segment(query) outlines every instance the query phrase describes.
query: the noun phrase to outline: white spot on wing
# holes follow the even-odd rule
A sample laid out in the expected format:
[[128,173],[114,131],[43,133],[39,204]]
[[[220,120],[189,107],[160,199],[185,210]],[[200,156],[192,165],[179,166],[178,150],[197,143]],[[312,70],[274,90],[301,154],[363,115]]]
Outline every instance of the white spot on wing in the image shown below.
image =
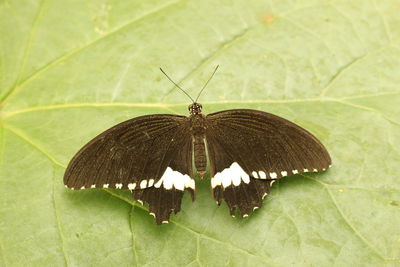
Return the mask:
[[136,183],[129,183],[128,186],[129,191],[130,190],[134,190],[136,186]]
[[190,178],[190,176],[189,175],[185,175],[185,186],[186,188],[190,188],[194,190],[195,190],[195,183],[194,179]]
[[[173,170],[169,167],[168,167],[161,178],[160,179],[157,183],[158,184],[163,184],[163,187],[168,190],[172,189],[173,185],[173,177],[172,179],[173,174]],[[159,185],[158,187],[160,187]]]
[[79,189],[85,189],[85,186],[83,186]]
[[160,179],[155,185],[154,183],[154,187],[159,188],[162,184],[165,189],[169,190],[173,188],[183,191],[186,188],[190,188],[195,189],[195,182],[189,175],[180,173],[181,172],[175,171],[169,167],[168,166],[163,175]]
[[263,199],[269,194],[265,193],[264,194],[262,197],[262,199]]
[[259,175],[261,179],[266,179],[266,173],[263,171],[259,171]]
[[92,187],[90,188],[96,188],[96,185],[94,184],[90,186]]
[[313,171],[314,172],[318,172],[318,170],[314,168]]
[[[233,162],[230,167],[226,168],[220,172],[216,173],[212,179],[211,178],[211,182],[212,188],[214,188],[221,185],[225,188],[231,185],[232,184],[235,186],[239,186],[242,181],[247,184],[250,182],[250,178],[248,174],[243,170],[237,162]],[[255,178],[256,176],[252,173]]]
[[257,172],[255,171],[253,171],[252,174],[254,178],[259,178]]
[[104,183],[103,188],[108,188],[109,186],[109,184],[105,184]]
[[123,185],[122,183],[116,183],[115,186],[117,189],[121,189]]
[[249,184],[250,182],[250,178],[246,173],[246,176],[242,176],[242,179],[244,183]]
[[233,175],[231,179],[232,179],[232,182],[234,186],[239,186],[241,182],[241,177],[236,175]]
[[183,191],[185,189],[184,176],[185,175],[183,175],[179,173],[179,174],[174,177],[174,179],[173,184],[176,189]]
[[162,224],[168,224],[170,222],[168,221],[162,221]]
[[310,171],[306,168],[302,171],[306,172]]
[[147,180],[142,180],[140,183],[140,188],[143,189],[147,187]]
[[221,182],[221,178],[218,172],[212,179],[211,177],[211,184],[212,188],[214,188],[218,186],[221,186],[222,180]]
[[272,186],[275,181],[276,180],[272,180],[270,183],[270,188]]
[[149,187],[153,186],[154,182],[154,179],[150,179],[148,182],[148,187]]
[[275,172],[271,172],[269,173],[270,177],[274,179],[275,178],[277,178],[277,174]]
[[283,176],[287,176],[287,171],[281,171],[281,175]]
[[296,169],[292,170],[293,175],[294,174],[297,174],[299,172],[297,171],[299,170]]
[[155,189],[156,188],[160,188],[161,184],[162,186],[162,180],[160,183],[160,179],[158,182],[154,184]]
[[[230,172],[226,172],[223,174],[224,173],[220,173],[222,182],[222,186],[226,188],[227,187],[231,185],[232,181],[231,177],[230,176]],[[227,170],[226,168],[225,170]],[[229,171],[229,168],[228,169]]]

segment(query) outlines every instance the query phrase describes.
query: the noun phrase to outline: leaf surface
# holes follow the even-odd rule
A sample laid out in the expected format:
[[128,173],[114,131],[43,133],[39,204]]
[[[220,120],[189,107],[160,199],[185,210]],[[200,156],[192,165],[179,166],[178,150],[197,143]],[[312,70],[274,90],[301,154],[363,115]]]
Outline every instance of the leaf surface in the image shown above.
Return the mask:
[[[163,265],[218,266],[226,265],[239,266],[395,266],[400,264],[400,191],[398,175],[400,156],[400,4],[396,1],[223,1],[95,1],[0,1],[0,91],[1,109],[0,156],[0,266],[95,266]],[[210,192],[209,178],[197,182],[197,200],[193,203],[185,195],[181,212],[173,216],[170,224],[157,227],[145,208],[132,201],[129,192],[114,190],[95,190],[71,191],[64,188],[62,178],[66,165],[78,149],[100,132],[124,120],[144,114],[161,113],[187,114],[188,99],[171,85],[157,69],[161,66],[194,97],[218,63],[220,69],[200,99],[206,113],[231,108],[251,108],[270,112],[289,119],[310,130],[326,145],[333,159],[333,167],[326,173],[300,175],[284,178],[275,184],[263,207],[246,219],[230,218],[226,204],[216,207]]]

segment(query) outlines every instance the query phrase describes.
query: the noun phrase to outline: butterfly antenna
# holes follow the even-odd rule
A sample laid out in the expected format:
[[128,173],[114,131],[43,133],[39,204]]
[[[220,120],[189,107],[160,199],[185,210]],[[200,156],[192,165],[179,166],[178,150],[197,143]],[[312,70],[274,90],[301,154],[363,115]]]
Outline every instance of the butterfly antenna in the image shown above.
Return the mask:
[[195,102],[191,96],[183,89],[170,78],[160,66],[161,73],[162,72],[177,88],[178,88],[192,100],[192,102]]
[[197,97],[195,102],[197,102],[197,101],[200,96],[202,92],[208,84],[213,77],[219,67],[219,65],[217,65],[211,76],[205,84],[199,93]]

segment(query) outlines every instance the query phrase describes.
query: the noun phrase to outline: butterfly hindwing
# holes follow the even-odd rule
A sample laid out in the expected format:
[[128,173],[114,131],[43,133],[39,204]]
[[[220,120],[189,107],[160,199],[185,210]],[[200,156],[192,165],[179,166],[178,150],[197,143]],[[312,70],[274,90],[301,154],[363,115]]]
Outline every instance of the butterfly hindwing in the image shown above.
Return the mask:
[[168,149],[168,152],[163,156],[164,160],[168,162],[168,166],[161,177],[153,186],[145,189],[133,190],[133,198],[141,202],[149,203],[149,213],[154,216],[157,224],[168,223],[171,212],[176,213],[180,211],[181,202],[184,190],[190,191],[193,202],[195,197],[195,181],[190,177],[193,177],[192,166],[192,139],[190,134],[186,128],[183,128],[177,131]]
[[263,199],[269,192],[272,182],[276,179],[286,176],[307,172],[325,171],[330,165],[331,161],[328,153],[322,144],[309,132],[293,123],[275,115],[255,110],[236,109],[217,112],[206,116],[206,137],[211,167],[211,182],[215,199],[219,203],[223,198],[228,204],[233,214],[237,206],[243,215],[247,215],[249,210],[260,207]]
[[174,115],[150,115],[135,118],[116,125],[93,139],[76,154],[69,164],[64,176],[64,184],[71,189],[100,188],[130,189],[135,199],[149,204],[150,211],[156,218],[158,224],[169,220],[169,214],[173,211],[179,211],[184,190],[189,190],[194,199],[194,184],[192,166],[192,141],[189,129],[190,125],[187,117]]

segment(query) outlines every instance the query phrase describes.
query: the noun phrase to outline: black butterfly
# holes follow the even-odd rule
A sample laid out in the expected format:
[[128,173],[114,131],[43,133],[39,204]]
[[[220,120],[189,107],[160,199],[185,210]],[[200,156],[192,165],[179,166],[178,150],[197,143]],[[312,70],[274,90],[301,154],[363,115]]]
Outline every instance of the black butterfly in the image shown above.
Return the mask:
[[[75,190],[93,188],[131,189],[134,199],[141,203],[149,203],[149,213],[154,216],[157,224],[168,223],[171,213],[180,211],[181,202],[185,189],[190,193],[194,202],[195,196],[195,186],[193,160],[197,172],[202,179],[205,174],[208,154],[210,165],[211,186],[214,198],[219,206],[224,198],[233,217],[238,207],[243,217],[247,217],[250,212],[262,206],[263,199],[268,194],[273,183],[276,179],[300,173],[324,171],[330,167],[331,161],[329,154],[319,140],[306,130],[291,122],[275,115],[256,110],[244,109],[225,110],[206,115],[202,114],[202,105],[197,102],[198,96],[189,107],[189,117],[166,114],[140,116],[121,123],[100,134],[82,148],[73,158],[66,169],[64,180],[66,186]],[[216,71],[218,66],[211,77],[200,91],[199,96]]]

